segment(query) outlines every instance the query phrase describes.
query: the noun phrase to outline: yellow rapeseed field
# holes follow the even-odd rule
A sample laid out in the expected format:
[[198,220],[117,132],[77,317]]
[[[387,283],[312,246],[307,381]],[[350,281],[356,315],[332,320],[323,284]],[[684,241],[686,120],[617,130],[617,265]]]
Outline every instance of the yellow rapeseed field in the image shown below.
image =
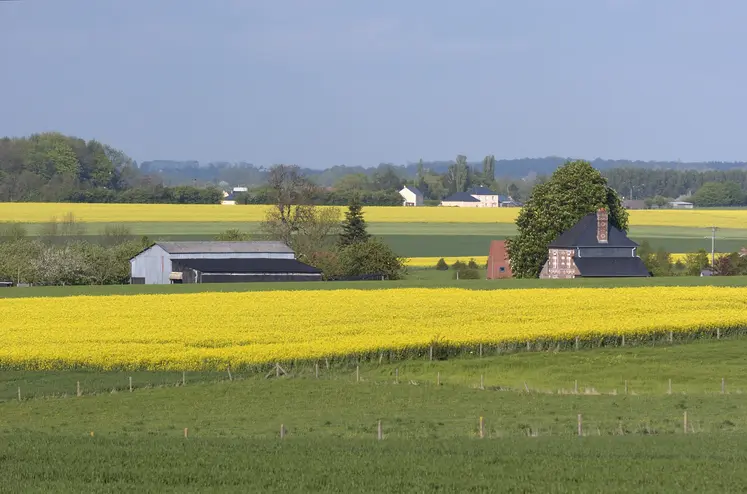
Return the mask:
[[[415,257],[407,259],[407,266],[416,267],[434,267],[441,258],[439,257]],[[459,257],[444,257],[445,262],[450,266],[454,264],[455,262],[460,261],[467,263],[472,259],[480,266],[484,266],[487,262],[489,256],[461,256]]]
[[[223,206],[219,205],[108,204],[0,203],[0,221],[16,221],[28,223],[48,222],[54,215],[59,218],[71,211],[80,221],[101,223],[120,222],[258,222],[264,218],[267,206],[257,205]],[[366,220],[375,223],[513,223],[519,210],[515,208],[395,207],[364,207]],[[747,210],[634,210],[630,212],[630,226],[658,226],[709,227],[715,224],[723,228],[747,228]]]
[[224,369],[227,363],[236,368],[262,363],[363,354],[375,355],[379,351],[425,348],[435,340],[453,347],[533,340],[567,340],[607,335],[647,335],[656,331],[690,332],[702,329],[747,327],[747,288],[708,287],[647,287],[643,288],[486,290],[438,289],[332,290],[83,297],[0,299],[0,366],[49,369],[70,367],[168,369]]

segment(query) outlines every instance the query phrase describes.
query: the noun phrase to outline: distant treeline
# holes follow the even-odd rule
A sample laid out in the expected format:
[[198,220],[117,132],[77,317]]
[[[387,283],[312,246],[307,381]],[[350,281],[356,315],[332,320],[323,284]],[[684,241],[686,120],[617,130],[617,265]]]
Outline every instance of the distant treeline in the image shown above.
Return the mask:
[[[0,138],[0,201],[76,202],[165,203],[217,204],[225,192],[236,186],[247,186],[251,191],[235,196],[238,203],[269,203],[266,186],[269,169],[244,162],[238,163],[217,162],[203,165],[196,161],[148,161],[138,164],[123,152],[94,140],[88,141],[56,133],[43,133],[24,138]],[[302,168],[301,172],[319,187],[312,198],[315,204],[344,205],[356,194],[365,205],[399,205],[402,201],[397,192],[404,185],[415,186],[422,191],[427,204],[435,204],[452,193],[465,191],[474,186],[487,186],[499,194],[525,200],[535,184],[542,181],[563,162],[564,158],[556,157],[497,160],[491,155],[476,163],[461,155],[450,161],[422,161],[405,165],[381,164],[375,167],[335,166],[322,170]],[[596,159],[590,163],[607,177],[611,186],[627,199],[648,199],[647,205],[661,206],[674,199],[689,197],[699,206],[737,206],[747,204],[747,163],[739,162],[651,162]]]
[[[226,162],[201,163],[197,161],[145,161],[140,166],[140,171],[145,174],[157,174],[168,185],[189,184],[196,180],[201,183],[225,183],[233,185],[258,186],[265,183],[268,168],[245,162],[230,163]],[[417,178],[419,166],[438,174],[445,174],[455,161],[446,160],[416,162],[403,165],[384,163],[370,167],[337,165],[322,169],[301,168],[302,172],[321,186],[334,186],[343,176],[361,174],[370,178],[391,168],[398,176],[405,180],[411,180]],[[697,171],[715,170],[722,171],[747,169],[747,162],[697,162],[606,160],[597,158],[591,162],[594,167],[602,171],[621,168],[628,169],[632,168],[655,171],[671,170],[676,171],[692,170]],[[546,157],[544,158],[497,159],[495,163],[495,176],[515,180],[550,174],[568,158],[560,157]],[[482,161],[467,160],[467,164],[475,170],[482,168]]]
[[0,138],[0,202],[116,202],[139,203],[197,203],[214,204],[220,201],[223,192],[216,187],[199,187],[186,185],[169,187],[163,185],[158,177],[142,174],[136,162],[123,152],[94,140],[88,141],[55,133],[35,134],[27,138]]

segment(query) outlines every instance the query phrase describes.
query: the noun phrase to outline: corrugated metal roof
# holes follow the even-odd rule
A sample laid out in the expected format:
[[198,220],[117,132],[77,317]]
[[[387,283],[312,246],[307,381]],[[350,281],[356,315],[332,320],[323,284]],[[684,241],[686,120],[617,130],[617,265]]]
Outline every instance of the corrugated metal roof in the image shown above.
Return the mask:
[[237,241],[233,242],[217,241],[176,241],[174,242],[157,242],[157,244],[167,252],[171,254],[212,253],[293,253],[293,250],[283,243],[274,241]]

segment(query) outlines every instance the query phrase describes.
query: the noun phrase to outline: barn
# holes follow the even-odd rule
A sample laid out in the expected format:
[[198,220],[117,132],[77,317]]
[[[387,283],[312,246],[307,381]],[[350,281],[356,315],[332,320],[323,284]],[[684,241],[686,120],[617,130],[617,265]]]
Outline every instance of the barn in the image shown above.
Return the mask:
[[185,241],[183,242],[159,242],[141,252],[130,260],[132,284],[211,283],[241,282],[258,281],[317,281],[323,278],[320,270],[296,260],[294,251],[281,242],[263,241],[231,242],[203,241]]

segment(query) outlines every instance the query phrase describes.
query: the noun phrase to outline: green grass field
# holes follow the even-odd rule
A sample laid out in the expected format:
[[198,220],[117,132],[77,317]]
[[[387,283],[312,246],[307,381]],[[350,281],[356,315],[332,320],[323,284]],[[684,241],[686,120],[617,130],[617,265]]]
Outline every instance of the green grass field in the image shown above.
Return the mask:
[[[368,228],[372,234],[382,237],[398,254],[408,257],[469,256],[487,255],[490,240],[503,239],[516,234],[514,224],[495,223],[371,223]],[[217,234],[228,229],[234,229],[257,234],[259,224],[251,222],[241,223],[224,222],[226,223],[178,222],[174,223],[133,223],[128,225],[134,235],[146,235],[155,240],[202,240],[211,239]],[[639,242],[648,241],[654,249],[664,248],[670,252],[681,253],[694,252],[702,248],[710,250],[710,230],[685,227],[651,227],[631,227],[630,237]],[[747,229],[722,229],[717,234],[717,252],[734,252],[747,245]],[[107,224],[100,223],[86,224],[88,236],[100,236]],[[40,235],[44,228],[42,224],[30,224],[25,226],[31,235]]]
[[[312,366],[289,368],[289,376],[265,378],[264,374],[248,374],[188,373],[183,386],[181,373],[51,372],[0,371],[0,455],[4,467],[3,490],[79,492],[202,492],[210,490],[237,492],[422,492],[632,492],[739,492],[747,479],[743,465],[747,457],[747,337],[678,345],[476,356],[442,361],[410,360],[388,364],[362,364],[357,381],[355,365],[321,366],[318,379]],[[377,422],[381,421],[384,440],[377,441]],[[578,415],[582,414],[582,437],[577,437]],[[484,418],[484,439],[479,434],[480,416]],[[279,437],[281,423],[288,430],[285,439]],[[77,382],[81,382],[82,397],[76,397]],[[129,393],[129,376],[133,377],[134,391]],[[688,430],[684,431],[684,413],[688,415]]]
[[435,288],[450,287],[474,290],[548,288],[570,288],[591,287],[604,288],[650,286],[727,286],[740,287],[747,286],[747,276],[721,277],[672,277],[650,278],[583,278],[567,280],[514,279],[494,280],[453,280],[453,270],[439,271],[432,269],[411,269],[406,279],[395,281],[364,281],[344,282],[340,281],[304,282],[271,282],[212,284],[158,285],[123,285],[53,286],[0,288],[0,298],[37,297],[95,296],[149,294],[169,294],[207,292],[241,292],[279,290],[314,290],[414,288],[418,287]]

